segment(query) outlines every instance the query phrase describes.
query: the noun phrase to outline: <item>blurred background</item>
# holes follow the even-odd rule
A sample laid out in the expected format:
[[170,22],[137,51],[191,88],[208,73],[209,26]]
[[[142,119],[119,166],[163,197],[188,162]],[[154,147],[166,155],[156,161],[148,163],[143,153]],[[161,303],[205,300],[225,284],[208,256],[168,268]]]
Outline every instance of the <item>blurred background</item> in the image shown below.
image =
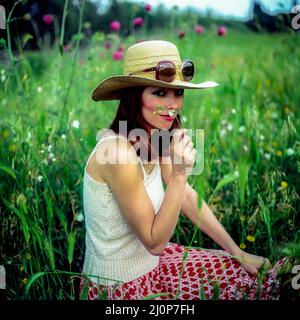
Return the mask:
[[[193,83],[212,80],[221,84],[217,88],[206,90],[185,90],[182,124],[185,128],[204,129],[205,135],[204,173],[189,177],[189,182],[208,204],[235,241],[243,250],[270,258],[272,263],[285,256],[290,260],[282,275],[281,300],[299,299],[299,291],[292,286],[292,268],[300,263],[299,140],[300,1],[252,0],[155,1],[78,1],[72,0],[19,1],[1,1],[0,14],[0,116],[0,263],[6,269],[6,290],[0,290],[0,295],[5,299],[78,299],[79,279],[83,264],[85,245],[85,230],[82,200],[82,181],[85,162],[95,144],[97,131],[108,127],[114,118],[118,105],[118,101],[92,102],[91,94],[96,85],[109,76],[122,74],[125,50],[131,45],[141,41],[157,39],[170,41],[177,45],[182,59],[191,58],[194,62],[196,71]],[[213,241],[193,226],[184,216],[181,216],[171,241],[202,248],[219,248]]]

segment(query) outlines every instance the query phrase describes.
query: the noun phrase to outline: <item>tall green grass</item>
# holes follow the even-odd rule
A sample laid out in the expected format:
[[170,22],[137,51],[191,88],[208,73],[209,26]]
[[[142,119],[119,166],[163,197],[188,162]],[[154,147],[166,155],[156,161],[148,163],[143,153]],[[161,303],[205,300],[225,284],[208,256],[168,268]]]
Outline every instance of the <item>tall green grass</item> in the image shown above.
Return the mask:
[[[94,145],[97,131],[109,126],[117,109],[117,101],[93,103],[91,99],[91,91],[102,79],[115,74],[122,74],[123,61],[113,61],[112,53],[121,43],[128,47],[138,39],[161,39],[173,42],[178,46],[182,58],[192,58],[196,67],[195,83],[213,79],[221,84],[218,88],[201,91],[185,90],[183,114],[186,119],[186,128],[205,129],[205,170],[201,175],[189,177],[189,182],[210,205],[218,218],[237,243],[247,251],[267,257],[274,262],[285,255],[290,257],[290,266],[299,262],[300,225],[299,212],[299,110],[300,93],[298,89],[300,60],[299,37],[292,34],[257,34],[230,30],[227,37],[219,38],[212,29],[200,36],[191,32],[181,39],[165,30],[152,34],[142,33],[122,39],[115,35],[95,34],[85,49],[77,49],[61,53],[58,48],[36,52],[23,52],[1,66],[0,109],[0,214],[1,227],[0,238],[0,263],[6,267],[7,287],[5,293],[8,299],[78,299],[79,276],[82,269],[85,248],[84,239],[85,234],[82,203],[82,179],[85,162]],[[182,216],[171,241],[198,247],[219,248],[213,241],[194,228],[187,218]],[[290,286],[290,269],[286,269],[284,297],[288,299],[298,294]],[[111,41],[112,49],[104,49],[104,41]]]

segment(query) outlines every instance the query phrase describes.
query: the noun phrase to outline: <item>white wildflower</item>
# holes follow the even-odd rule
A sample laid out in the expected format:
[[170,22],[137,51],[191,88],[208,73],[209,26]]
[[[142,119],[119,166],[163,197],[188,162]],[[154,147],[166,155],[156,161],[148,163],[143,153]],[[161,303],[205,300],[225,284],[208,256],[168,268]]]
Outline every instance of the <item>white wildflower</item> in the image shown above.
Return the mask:
[[266,160],[270,160],[271,158],[271,154],[269,153],[265,153],[264,156]]
[[294,154],[294,150],[292,148],[288,148],[287,150],[287,154],[288,156],[292,156]]
[[56,158],[54,156],[52,159],[52,162],[55,162],[56,160]]
[[44,154],[45,151],[43,149],[39,151],[41,152],[39,153]]
[[60,138],[65,140],[66,139],[66,135],[64,134],[63,134],[60,136],[62,137]]
[[247,145],[243,145],[243,148],[246,153],[248,150],[249,150]]
[[233,108],[231,112],[233,113],[231,114],[236,114],[236,109]]
[[52,149],[52,145],[49,145],[47,148],[48,152],[51,152]]
[[239,171],[235,170],[237,171],[234,171],[234,177],[237,177],[235,178],[239,177]]
[[225,136],[227,132],[226,129],[222,129],[220,132],[220,136],[223,137]]
[[222,125],[224,125],[228,122],[226,120],[222,120],[221,124],[222,122]]
[[72,127],[75,128],[79,128],[80,124],[81,123],[77,120],[73,120],[71,124]]
[[237,130],[241,133],[245,132],[246,129],[245,126],[239,126],[241,127]]
[[47,159],[44,159],[43,162],[47,167],[48,163]]
[[41,182],[43,180],[43,176],[39,175],[37,177],[38,182]]
[[260,135],[260,140],[264,141],[263,140],[266,138],[262,135]]
[[186,122],[187,121],[187,117],[185,116],[183,116],[180,118],[184,121],[182,122]]
[[43,91],[43,88],[40,86],[37,87],[37,92],[40,93]]
[[55,157],[54,153],[50,152],[52,153],[49,153],[49,158],[52,159]]
[[1,82],[5,82],[6,78],[6,76],[5,75],[1,75]]
[[233,127],[230,123],[229,123],[227,127],[228,131],[232,131]]
[[79,222],[82,222],[84,219],[84,217],[82,213],[78,213],[80,214],[76,214],[75,220]]

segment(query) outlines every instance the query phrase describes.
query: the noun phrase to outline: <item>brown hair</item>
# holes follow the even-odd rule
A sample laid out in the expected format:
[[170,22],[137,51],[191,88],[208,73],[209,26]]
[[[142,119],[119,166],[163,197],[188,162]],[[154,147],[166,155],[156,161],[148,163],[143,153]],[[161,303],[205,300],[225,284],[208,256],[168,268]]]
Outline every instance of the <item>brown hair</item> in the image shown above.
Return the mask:
[[[115,133],[119,134],[119,121],[127,121],[127,137],[131,130],[136,129],[144,129],[147,133],[148,137],[147,141],[140,141],[140,146],[144,146],[147,147],[148,153],[148,158],[143,160],[151,161],[151,152],[157,157],[165,156],[168,154],[167,149],[162,149],[161,143],[159,143],[159,150],[156,150],[151,143],[151,137],[150,133],[147,129],[147,126],[151,126],[143,117],[141,111],[142,98],[142,94],[145,88],[139,86],[125,89],[120,91],[120,100],[117,112],[115,117],[109,128],[113,130]],[[170,129],[168,129],[169,132],[176,128],[181,128],[181,122],[180,115],[177,116],[178,121],[174,121]],[[137,151],[138,156],[140,156],[140,148]],[[134,142],[130,141],[133,145],[140,140]],[[157,129],[154,126],[153,129]]]

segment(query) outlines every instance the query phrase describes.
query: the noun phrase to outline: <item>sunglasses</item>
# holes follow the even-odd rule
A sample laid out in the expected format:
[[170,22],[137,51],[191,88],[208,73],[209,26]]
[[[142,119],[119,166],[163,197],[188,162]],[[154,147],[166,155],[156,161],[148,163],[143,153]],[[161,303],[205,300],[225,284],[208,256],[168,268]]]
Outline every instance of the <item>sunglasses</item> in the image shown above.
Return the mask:
[[165,60],[159,62],[156,67],[153,67],[138,71],[130,73],[129,75],[130,75],[141,72],[145,72],[156,71],[156,80],[160,80],[166,82],[171,82],[175,79],[176,75],[176,69],[178,69],[179,69],[183,77],[184,81],[189,81],[193,78],[194,74],[194,70],[195,70],[193,62],[190,60],[184,60],[181,65],[180,68],[177,68],[173,62],[171,61]]

